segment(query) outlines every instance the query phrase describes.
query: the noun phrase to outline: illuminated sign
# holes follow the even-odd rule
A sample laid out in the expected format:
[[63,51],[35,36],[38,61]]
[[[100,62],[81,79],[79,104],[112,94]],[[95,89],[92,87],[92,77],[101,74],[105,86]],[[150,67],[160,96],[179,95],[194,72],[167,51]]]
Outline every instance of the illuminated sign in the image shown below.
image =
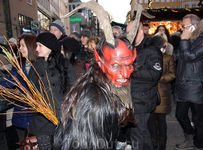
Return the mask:
[[77,22],[75,21],[79,22],[82,21],[82,17],[81,19],[80,16],[77,14],[70,16],[70,20],[68,21],[73,22]]
[[71,17],[70,22],[76,22],[77,21],[79,22],[83,19],[81,18],[72,18]]

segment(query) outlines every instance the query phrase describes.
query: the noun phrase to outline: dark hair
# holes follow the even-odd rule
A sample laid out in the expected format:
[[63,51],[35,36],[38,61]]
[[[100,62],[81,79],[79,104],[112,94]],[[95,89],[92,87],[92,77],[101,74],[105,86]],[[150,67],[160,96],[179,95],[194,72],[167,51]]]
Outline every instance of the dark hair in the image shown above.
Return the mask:
[[143,28],[145,26],[149,27],[149,24],[143,24]]
[[63,55],[62,55],[60,51],[51,51],[47,60],[48,64],[48,69],[51,71],[53,71],[55,67],[59,72],[60,78],[60,86],[62,93],[65,93],[67,89],[67,82],[66,78],[67,74],[66,73],[67,71],[65,70],[69,69],[65,66],[68,64],[65,64],[65,59]]
[[166,25],[159,25],[156,30],[155,29],[154,35],[158,32],[160,31],[158,31],[160,27],[164,27],[165,31],[165,33],[167,37],[169,43],[173,43],[172,42],[168,29],[164,26]]
[[[28,52],[28,58],[31,63],[36,61],[37,59],[36,44],[36,38],[37,38],[36,34],[35,34],[32,32],[27,32],[23,34],[19,37],[19,44],[20,42],[23,38],[26,45]],[[26,61],[26,58],[22,58],[23,63],[27,62]]]
[[[117,96],[113,94],[110,84],[106,76],[102,71],[94,58],[90,62],[90,64],[87,70],[83,76],[81,76],[71,89],[69,93],[66,95],[61,107],[61,115],[59,124],[57,126],[54,137],[54,148],[64,150],[82,149],[84,150],[88,149],[95,150],[107,150],[109,145],[116,139],[118,135],[119,123],[125,119],[127,114],[125,113],[126,109],[124,105]],[[103,58],[100,54],[103,53],[102,50],[103,44],[106,44],[106,40],[103,38],[97,47],[98,54]],[[73,144],[77,144],[76,146]]]

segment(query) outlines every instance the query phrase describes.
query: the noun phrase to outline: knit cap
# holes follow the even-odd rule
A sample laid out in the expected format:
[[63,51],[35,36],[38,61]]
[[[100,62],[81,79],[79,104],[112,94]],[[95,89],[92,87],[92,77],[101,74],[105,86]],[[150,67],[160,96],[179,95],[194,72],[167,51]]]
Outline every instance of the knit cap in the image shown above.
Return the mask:
[[45,32],[40,34],[37,36],[36,42],[38,42],[42,44],[48,48],[55,52],[60,52],[61,50],[60,44],[59,43],[55,35],[49,32]]
[[17,44],[17,40],[16,39],[12,37],[12,39],[11,37],[8,41],[13,43],[16,44]]
[[88,29],[83,29],[81,32],[81,36],[84,36],[89,38],[91,35],[91,31]]
[[80,34],[77,32],[73,32],[69,35],[71,36],[71,35],[75,36],[78,40],[79,42],[80,40]]
[[65,39],[61,41],[60,44],[62,44],[64,46],[73,53],[77,55],[79,53],[80,47],[80,42],[74,38],[69,37],[65,37],[67,38],[63,38]]
[[65,36],[66,33],[64,29],[64,23],[60,20],[55,20],[54,22],[50,23],[49,28],[52,26],[53,26],[57,27]]

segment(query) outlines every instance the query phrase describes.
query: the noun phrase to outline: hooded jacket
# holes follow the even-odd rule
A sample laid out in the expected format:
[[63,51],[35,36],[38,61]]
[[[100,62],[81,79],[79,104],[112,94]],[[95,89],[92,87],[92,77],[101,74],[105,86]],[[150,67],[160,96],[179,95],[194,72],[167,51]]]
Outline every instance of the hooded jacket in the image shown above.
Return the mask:
[[156,105],[158,89],[158,82],[162,74],[162,70],[163,58],[162,54],[160,50],[164,42],[162,38],[163,37],[157,36],[150,38],[145,35],[144,39],[142,41],[139,45],[135,47],[137,52],[137,57],[135,61],[136,65],[139,66],[137,69],[135,67],[134,71],[131,76],[131,92],[134,109],[134,113],[147,113],[151,112],[155,109]]
[[179,50],[174,53],[175,59],[179,60],[178,61],[176,78],[176,82],[175,87],[176,87],[174,95],[175,100],[179,102],[190,102],[198,104],[203,104],[203,88],[202,84],[203,74],[203,19],[199,24],[196,29],[192,34],[191,39],[189,40],[184,39],[180,41]]
[[164,54],[163,52],[163,70],[162,75],[158,83],[158,89],[160,96],[161,101],[160,105],[156,106],[156,111],[155,109],[154,113],[170,113],[171,111],[171,82],[175,79],[175,75],[176,67],[174,57],[170,55],[165,52]]

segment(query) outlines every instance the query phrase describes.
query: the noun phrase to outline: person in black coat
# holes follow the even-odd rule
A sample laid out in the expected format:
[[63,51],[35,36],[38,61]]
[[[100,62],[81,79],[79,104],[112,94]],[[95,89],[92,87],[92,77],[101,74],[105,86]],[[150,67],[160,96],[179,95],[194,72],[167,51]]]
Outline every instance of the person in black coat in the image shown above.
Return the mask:
[[[200,22],[200,18],[194,14],[189,14],[183,17],[182,28],[183,32],[181,36],[181,40],[179,46],[179,50],[174,53],[175,59],[178,60],[177,69],[175,88],[174,97],[175,101],[177,101],[176,112],[176,117],[180,124],[184,132],[185,140],[183,143],[176,144],[175,149],[191,149],[194,147],[199,149],[203,149],[203,116],[202,118],[203,110],[203,94],[202,89],[203,69],[203,21]],[[191,126],[191,122],[189,117],[188,112],[191,107],[192,113],[192,120],[194,124],[195,129]],[[189,28],[193,26],[196,28],[193,33]]]
[[[59,43],[53,33],[42,33],[38,36],[36,40],[37,46],[36,50],[38,53],[39,58],[37,62],[33,63],[34,68],[35,68],[42,80],[44,84],[48,94],[52,108],[54,108],[54,103],[53,105],[51,90],[52,90],[56,111],[56,115],[58,119],[59,115],[59,112],[62,100],[65,95],[67,91],[67,86],[71,87],[77,79],[73,68],[68,59],[65,59],[61,53],[61,48]],[[35,113],[37,114],[33,114],[30,127],[30,134],[36,135],[39,147],[40,150],[48,150],[52,148],[52,138],[54,134],[55,127],[56,127],[53,123],[40,113]],[[28,79],[35,84],[36,88],[40,91],[39,78],[33,68],[31,68]],[[48,80],[47,78],[48,74]],[[50,86],[49,84],[50,81]],[[47,71],[47,75],[46,74]]]
[[[164,42],[162,38],[158,36],[151,38],[147,37],[143,30],[143,25],[140,23],[137,35],[134,42],[134,47],[137,52],[137,57],[134,63],[138,66],[131,75],[131,92],[134,110],[134,115],[138,122],[135,126],[131,127],[131,134],[132,150],[136,149],[137,150],[141,150],[145,149],[152,150],[153,148],[151,137],[149,131],[147,127],[147,123],[151,112],[155,110],[158,97],[157,98],[158,86],[158,82],[162,74],[163,57],[159,47],[163,46]],[[132,22],[127,25],[127,33],[131,28]]]

